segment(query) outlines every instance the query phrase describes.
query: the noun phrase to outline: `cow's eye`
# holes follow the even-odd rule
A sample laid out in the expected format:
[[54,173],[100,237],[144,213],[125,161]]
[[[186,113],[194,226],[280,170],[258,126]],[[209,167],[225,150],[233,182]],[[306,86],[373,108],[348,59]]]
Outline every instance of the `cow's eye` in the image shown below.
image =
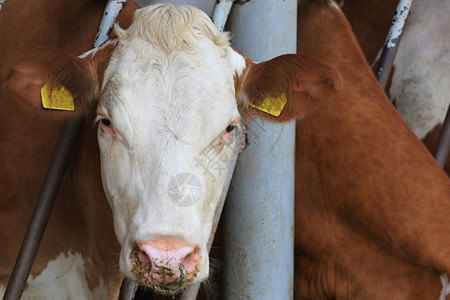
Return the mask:
[[107,118],[102,118],[101,120],[102,124],[106,126],[106,127],[110,127],[112,126],[111,121]]
[[231,132],[236,128],[236,124],[229,124],[225,130],[226,133],[230,133]]
[[116,132],[112,123],[112,122],[109,117],[105,116],[104,114],[100,114],[99,116],[98,114],[96,121],[99,122],[100,122],[100,126],[99,126],[102,131],[102,132],[106,133],[107,132],[113,135],[114,137],[116,134]]
[[218,144],[222,144],[223,142],[227,142],[232,140],[235,134],[234,133],[235,130],[238,125],[238,122],[231,122],[233,123],[229,123],[229,124],[225,129],[221,137],[220,143]]

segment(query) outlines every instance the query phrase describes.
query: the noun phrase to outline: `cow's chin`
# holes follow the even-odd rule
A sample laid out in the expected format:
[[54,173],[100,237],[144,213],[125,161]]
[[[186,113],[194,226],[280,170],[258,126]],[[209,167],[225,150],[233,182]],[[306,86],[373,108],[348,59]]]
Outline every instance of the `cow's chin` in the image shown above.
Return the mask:
[[127,250],[122,249],[120,260],[120,271],[129,279],[140,285],[153,289],[156,293],[168,296],[173,296],[184,291],[188,286],[202,282],[208,278],[209,270],[209,257],[203,255],[198,258],[201,260],[195,267],[190,267],[188,263],[184,263],[188,266],[185,267],[181,264],[178,270],[174,271],[162,266],[146,264],[143,258],[138,256],[136,249],[136,245],[135,245]]

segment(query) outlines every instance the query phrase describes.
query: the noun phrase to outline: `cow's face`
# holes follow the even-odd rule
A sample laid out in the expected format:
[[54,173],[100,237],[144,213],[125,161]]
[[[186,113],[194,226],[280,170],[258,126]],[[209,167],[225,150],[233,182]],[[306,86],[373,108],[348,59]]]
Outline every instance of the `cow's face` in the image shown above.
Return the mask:
[[[146,285],[164,285],[177,284],[176,276],[165,276],[158,274],[164,269],[179,276],[181,263],[185,269],[188,283],[205,280],[208,274],[208,254],[206,245],[210,235],[215,210],[222,191],[225,177],[237,137],[240,118],[235,97],[234,74],[245,69],[245,61],[229,47],[226,36],[217,32],[208,18],[194,9],[158,6],[136,12],[134,22],[127,31],[116,29],[118,40],[104,77],[102,95],[97,109],[99,123],[98,134],[101,156],[103,187],[113,210],[116,235],[122,247],[120,266],[124,273]],[[176,24],[183,16],[188,24]]]

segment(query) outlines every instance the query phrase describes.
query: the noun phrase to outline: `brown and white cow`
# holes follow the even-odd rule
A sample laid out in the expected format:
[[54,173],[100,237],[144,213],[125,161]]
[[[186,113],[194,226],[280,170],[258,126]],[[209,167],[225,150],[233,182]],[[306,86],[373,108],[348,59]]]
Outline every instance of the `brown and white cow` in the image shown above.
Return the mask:
[[[267,101],[283,94],[288,100],[279,118],[265,116],[278,122],[303,117],[318,108],[320,103],[334,94],[340,85],[340,75],[334,67],[319,60],[298,55],[286,55],[257,65],[230,48],[227,35],[217,31],[208,17],[194,8],[159,5],[134,11],[134,5],[131,1],[122,13],[111,40],[79,57],[54,48],[41,48],[11,55],[0,62],[0,129],[2,136],[0,151],[0,189],[1,287],[5,285],[21,240],[20,234],[25,226],[39,188],[41,177],[53,150],[49,146],[56,137],[55,131],[68,116],[84,115],[85,122],[79,144],[69,167],[25,294],[29,298],[78,298],[95,299],[116,297],[121,277],[118,268],[128,278],[161,291],[175,292],[179,286],[204,281],[208,276],[208,253],[206,248],[217,203],[222,190],[225,173],[218,170],[204,171],[206,148],[209,155],[219,156],[222,169],[229,165],[222,157],[229,157],[238,138],[242,110],[250,104],[271,106]],[[74,98],[75,112],[44,110],[41,104],[41,89],[45,82],[50,86],[44,93],[59,85],[66,86]],[[173,185],[186,174],[195,179],[196,191],[191,195],[192,205],[180,205],[175,198],[186,192]]]
[[443,172],[420,141],[407,126],[390,102],[377,82],[342,11],[333,1],[301,1],[298,12],[298,53],[323,59],[338,67],[343,79],[342,92],[334,96],[316,113],[297,124],[296,145],[295,292],[297,299],[443,299],[449,291],[447,275],[450,271],[450,184],[448,176]]

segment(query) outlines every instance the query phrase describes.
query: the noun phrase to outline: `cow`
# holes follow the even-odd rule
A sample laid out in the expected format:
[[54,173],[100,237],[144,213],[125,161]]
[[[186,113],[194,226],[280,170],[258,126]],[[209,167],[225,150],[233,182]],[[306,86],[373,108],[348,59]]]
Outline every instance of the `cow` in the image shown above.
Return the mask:
[[[189,285],[204,281],[209,273],[207,243],[211,230],[215,209],[222,190],[228,161],[235,146],[245,140],[242,136],[243,111],[278,122],[305,118],[314,113],[340,90],[341,76],[335,67],[321,60],[301,55],[284,55],[262,63],[255,63],[231,48],[227,34],[218,32],[209,18],[195,8],[159,5],[138,9],[133,1],[129,1],[122,12],[109,40],[99,47],[77,56],[57,47],[29,49],[33,42],[5,57],[0,61],[0,129],[2,136],[0,147],[0,220],[2,245],[0,249],[1,262],[0,287],[4,289],[25,227],[36,197],[61,124],[70,117],[84,117],[84,123],[78,145],[71,160],[43,241],[24,294],[25,298],[115,299],[123,276],[163,294],[175,295]],[[209,158],[204,153],[217,159],[221,168],[204,170]],[[278,108],[278,117],[264,113],[274,107]],[[188,203],[183,202],[186,191],[189,196]],[[58,110],[45,110],[44,104]],[[8,13],[6,4],[2,13]]]
[[[439,136],[446,112],[449,106],[448,89],[450,85],[449,80],[450,60],[449,53],[450,41],[447,33],[450,29],[446,16],[450,10],[450,2],[443,0],[433,1],[426,0],[422,1],[413,1],[410,10],[411,12],[406,22],[398,48],[390,81],[386,91],[399,112],[413,131],[425,144],[433,154]],[[346,0],[343,5],[343,9],[351,24],[369,63],[376,69],[378,68],[378,56],[389,28],[398,1],[392,0],[385,1],[383,5],[371,0],[356,1]],[[450,175],[450,158],[443,169]]]
[[300,1],[298,11],[298,53],[322,59],[331,63],[340,71],[343,82],[342,91],[326,102],[317,113],[311,115],[296,125],[295,278],[295,299],[444,299],[449,292],[447,275],[450,271],[450,244],[449,240],[450,184],[448,176],[444,173],[421,142],[408,127],[394,108],[380,86],[367,62],[350,25],[336,2],[324,1]]

